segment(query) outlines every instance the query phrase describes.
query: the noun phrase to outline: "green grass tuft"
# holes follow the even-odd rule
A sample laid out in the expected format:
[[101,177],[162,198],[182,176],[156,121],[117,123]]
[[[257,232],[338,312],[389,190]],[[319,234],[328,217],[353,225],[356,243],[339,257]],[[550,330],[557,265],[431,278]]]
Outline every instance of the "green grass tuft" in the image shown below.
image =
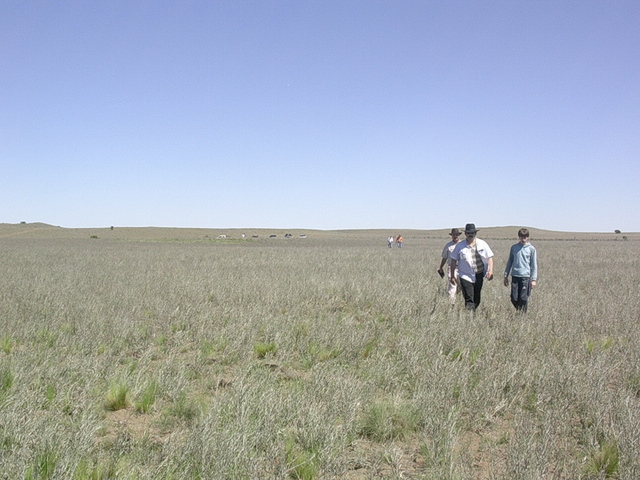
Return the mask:
[[609,441],[601,444],[591,452],[584,470],[588,478],[604,478],[609,479],[618,478],[620,454],[617,443],[613,441]]
[[125,383],[119,382],[111,385],[105,397],[104,406],[107,411],[115,411],[127,408],[129,405],[128,393],[129,395],[129,387]]
[[265,358],[268,354],[275,355],[277,349],[275,343],[267,343],[259,342],[254,345],[254,351],[259,359]]
[[152,406],[156,401],[157,389],[157,382],[152,381],[144,388],[140,394],[139,398],[134,402],[134,407],[137,412],[142,413],[149,413]]

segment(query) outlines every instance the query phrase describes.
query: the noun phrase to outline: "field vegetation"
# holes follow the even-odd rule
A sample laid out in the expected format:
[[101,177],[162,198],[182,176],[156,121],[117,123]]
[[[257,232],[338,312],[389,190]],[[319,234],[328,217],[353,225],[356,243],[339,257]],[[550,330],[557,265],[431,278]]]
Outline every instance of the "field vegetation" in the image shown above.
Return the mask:
[[[484,284],[483,303],[475,315],[448,304],[443,281],[436,272],[447,231],[299,231],[175,229],[66,229],[39,224],[0,225],[0,479],[355,479],[402,478],[444,480],[488,479],[638,479],[640,474],[640,235],[632,234],[574,234],[530,229],[540,257],[540,278],[527,315],[517,315],[500,280],[510,245],[516,241],[517,227],[482,229],[480,235],[495,250],[497,280]],[[386,247],[386,236],[403,233],[403,249]]]

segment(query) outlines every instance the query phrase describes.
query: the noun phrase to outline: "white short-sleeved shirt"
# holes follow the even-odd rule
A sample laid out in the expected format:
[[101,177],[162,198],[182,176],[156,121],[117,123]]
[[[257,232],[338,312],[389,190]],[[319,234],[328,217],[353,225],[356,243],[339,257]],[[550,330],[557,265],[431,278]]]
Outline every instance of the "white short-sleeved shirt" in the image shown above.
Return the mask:
[[455,247],[459,242],[457,242],[449,241],[444,247],[441,258],[448,259]]
[[[450,254],[450,259],[456,260],[458,263],[458,267],[459,277],[473,283],[476,281],[476,275],[473,266],[473,260],[474,252],[466,240],[464,240],[459,242]],[[482,258],[485,272],[488,270],[488,259],[494,256],[492,251],[487,243],[480,239],[476,238],[476,249]]]

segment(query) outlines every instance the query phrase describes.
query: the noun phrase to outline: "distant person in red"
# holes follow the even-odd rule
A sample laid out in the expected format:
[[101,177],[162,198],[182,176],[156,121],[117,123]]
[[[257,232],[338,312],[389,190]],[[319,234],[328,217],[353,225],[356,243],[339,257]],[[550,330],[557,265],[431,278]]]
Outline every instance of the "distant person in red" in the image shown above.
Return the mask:
[[400,248],[402,247],[403,239],[404,238],[400,235],[399,234],[396,240],[397,247]]

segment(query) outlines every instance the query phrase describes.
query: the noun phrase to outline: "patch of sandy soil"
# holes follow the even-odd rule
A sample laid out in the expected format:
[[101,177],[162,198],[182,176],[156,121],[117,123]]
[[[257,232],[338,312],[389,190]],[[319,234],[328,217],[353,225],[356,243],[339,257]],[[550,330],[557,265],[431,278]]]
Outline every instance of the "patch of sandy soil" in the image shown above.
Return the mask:
[[354,443],[349,450],[349,467],[343,478],[347,480],[362,480],[376,478],[384,478],[405,479],[422,478],[425,471],[425,459],[419,450],[419,445],[417,441],[399,442],[391,444],[381,444],[363,439]]
[[154,443],[163,443],[168,438],[169,434],[161,431],[152,424],[153,417],[149,415],[140,414],[129,408],[106,413],[105,422],[106,434],[100,439],[104,442],[113,442],[120,434],[130,438],[139,439],[147,437]]

